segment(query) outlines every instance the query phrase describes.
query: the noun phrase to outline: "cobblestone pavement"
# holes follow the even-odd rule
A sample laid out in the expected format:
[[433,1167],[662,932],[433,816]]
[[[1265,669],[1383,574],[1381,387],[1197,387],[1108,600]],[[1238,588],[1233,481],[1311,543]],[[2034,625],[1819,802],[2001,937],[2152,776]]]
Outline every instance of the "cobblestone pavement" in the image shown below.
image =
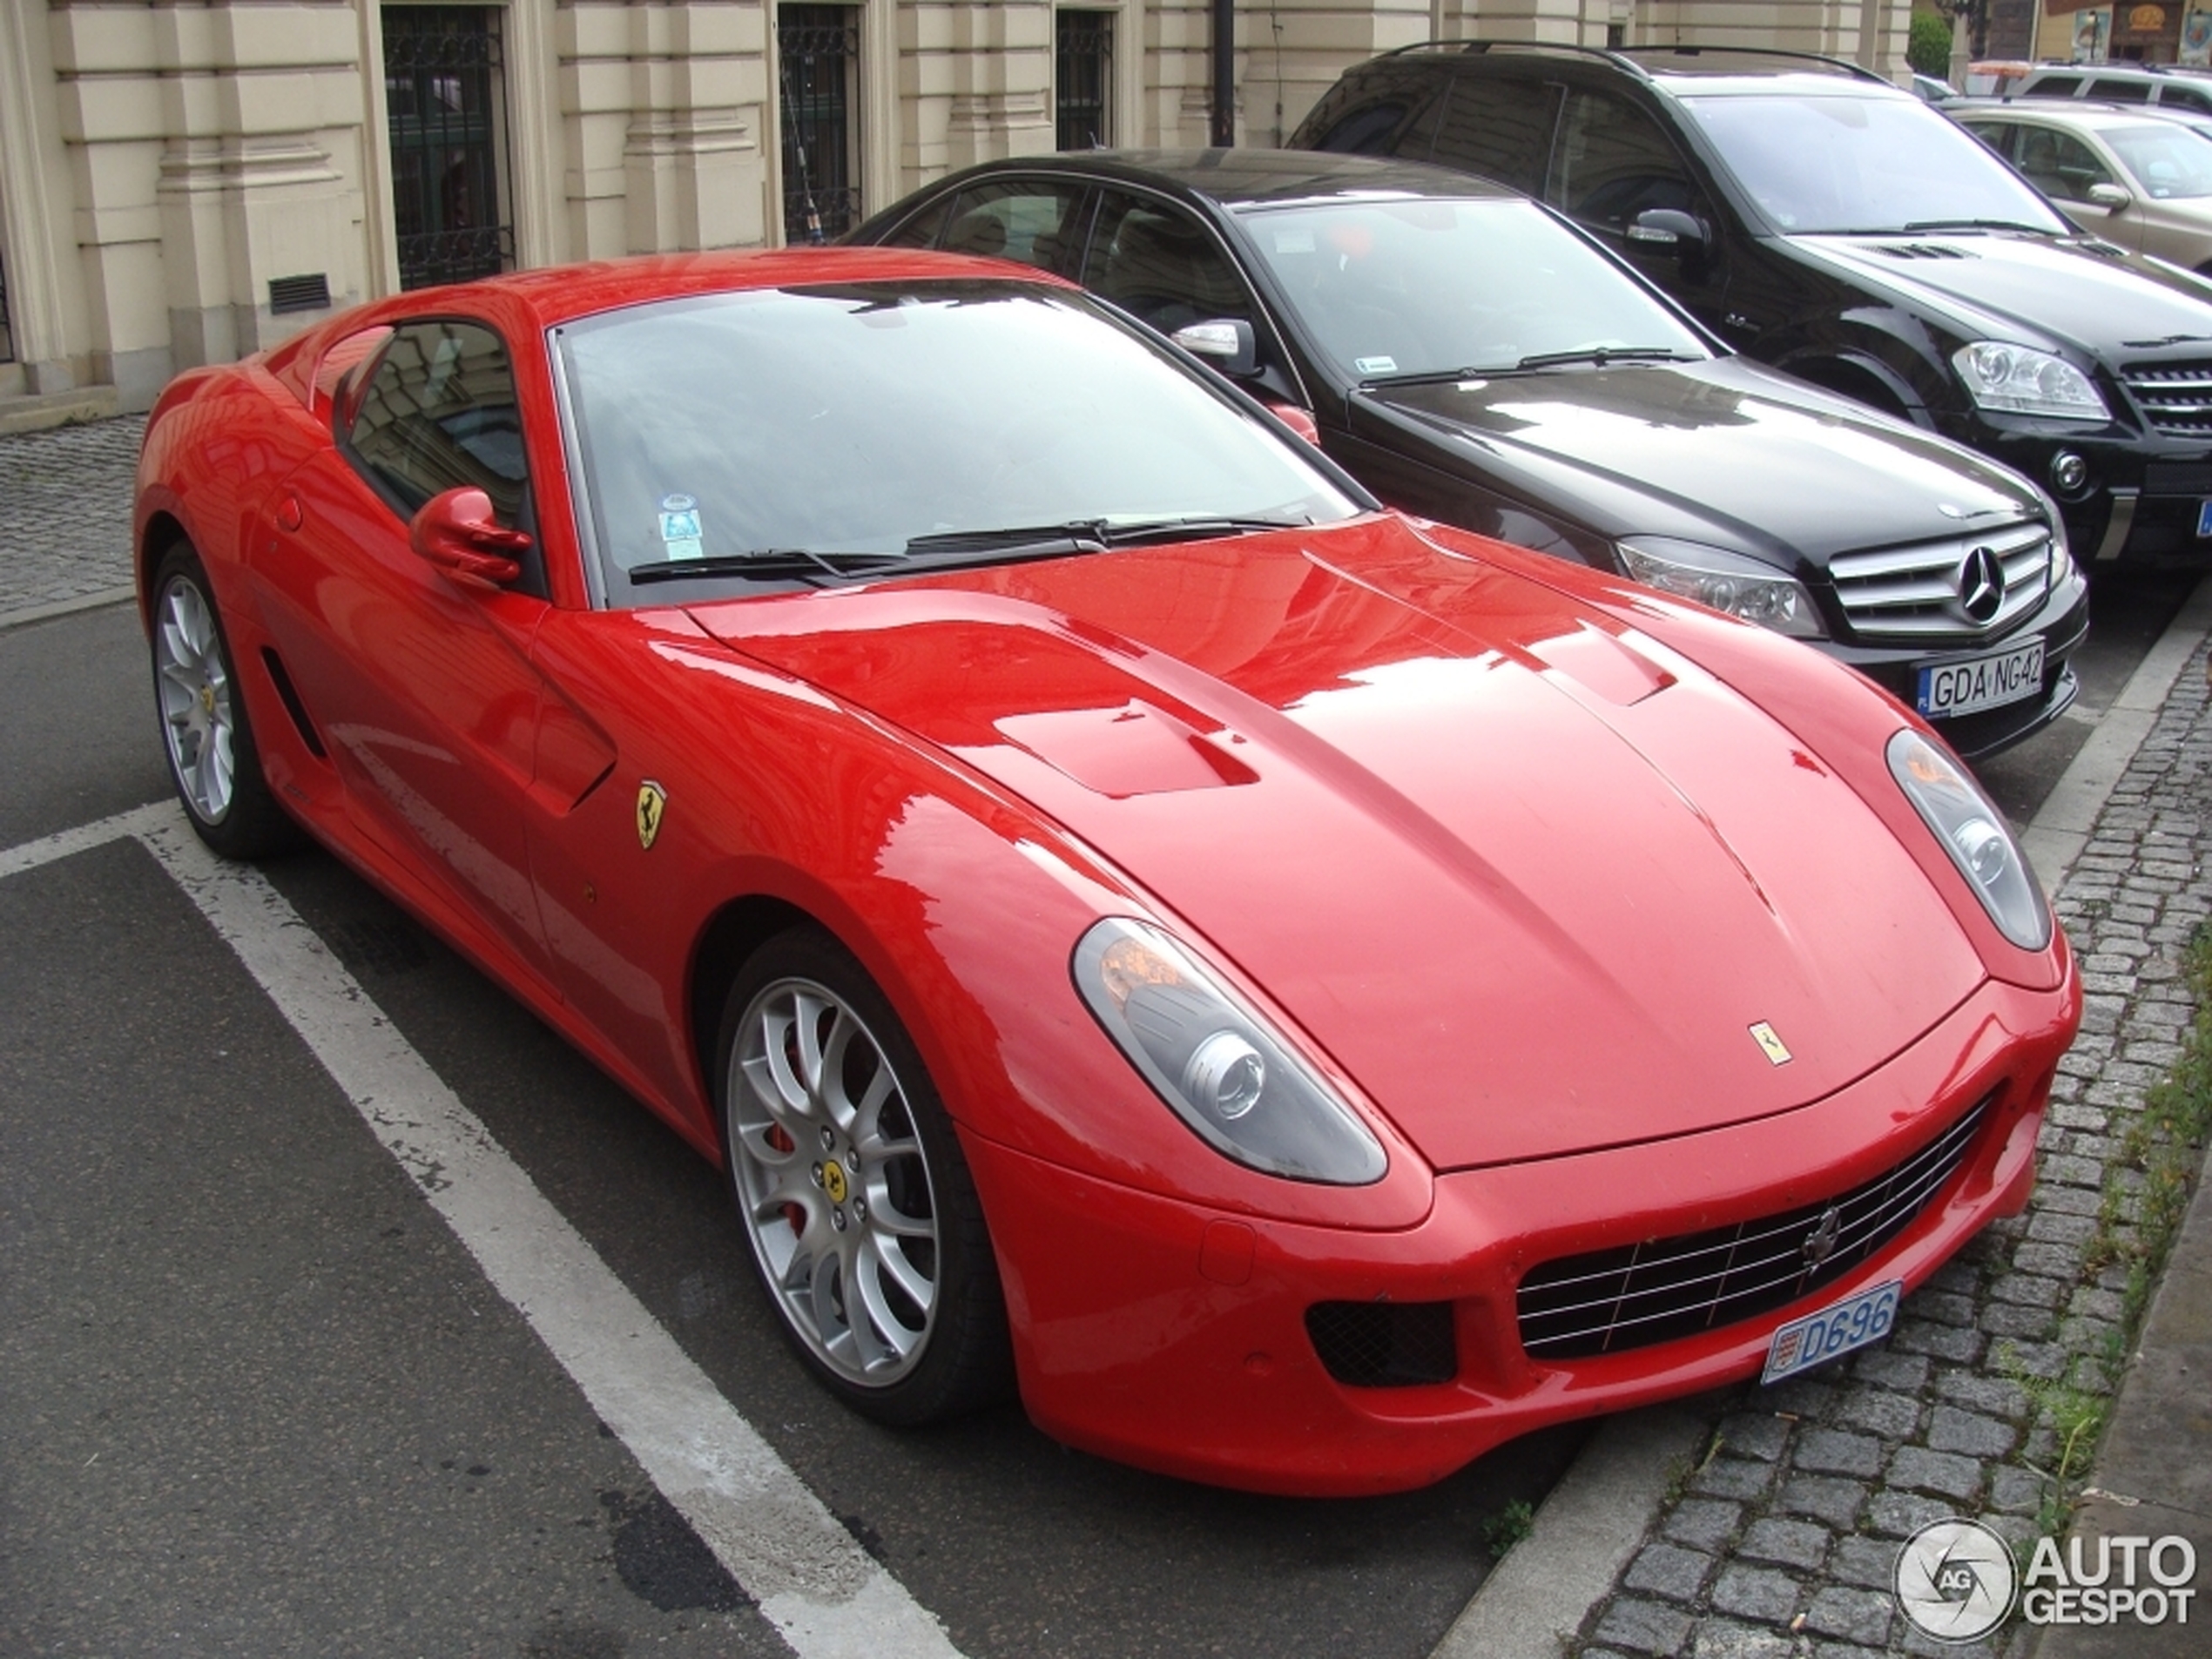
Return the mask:
[[0,614],[76,599],[129,586],[132,582],[130,553],[132,486],[145,417],[136,415],[0,438]]
[[[2193,1013],[2181,962],[2188,941],[2212,911],[2212,719],[2208,719],[2205,647],[2200,646],[2114,793],[2054,903],[2083,968],[2086,1008],[2080,1036],[2061,1063],[2043,1135],[2039,1182],[2025,1214],[1994,1224],[1905,1303],[1886,1344],[1771,1390],[1751,1386],[1721,1397],[1715,1436],[1581,1632],[1581,1659],[1653,1655],[1689,1659],[1870,1659],[1877,1653],[2022,1656],[2034,1633],[2017,1622],[1979,1643],[1941,1645],[1919,1635],[1894,1608],[1890,1575],[1901,1540],[1934,1518],[1976,1515],[2018,1544],[2035,1537],[2061,1455],[2058,1421],[2087,1397],[2109,1396],[2120,1370],[2125,1270],[2093,1263],[2109,1167],[2124,1194],[2138,1178],[2114,1160],[2148,1089],[2173,1065]],[[2124,1197],[2116,1242],[2129,1239]]]

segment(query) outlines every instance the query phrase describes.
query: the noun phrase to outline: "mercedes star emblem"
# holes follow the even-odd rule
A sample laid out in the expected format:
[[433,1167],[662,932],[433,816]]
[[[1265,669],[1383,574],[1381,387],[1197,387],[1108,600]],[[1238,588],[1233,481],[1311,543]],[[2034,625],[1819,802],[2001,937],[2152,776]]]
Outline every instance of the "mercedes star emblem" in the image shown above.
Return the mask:
[[1977,624],[1986,625],[1994,620],[2002,608],[2006,593],[2006,578],[2003,565],[1993,550],[1986,546],[1977,546],[1969,552],[1959,569],[1959,590],[1961,607],[1966,616]]

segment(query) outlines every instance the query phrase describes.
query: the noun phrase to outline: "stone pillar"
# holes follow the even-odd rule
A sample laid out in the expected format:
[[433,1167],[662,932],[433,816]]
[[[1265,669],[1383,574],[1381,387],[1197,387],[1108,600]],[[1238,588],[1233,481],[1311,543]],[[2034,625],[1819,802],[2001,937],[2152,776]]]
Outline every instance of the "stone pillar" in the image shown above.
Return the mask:
[[71,147],[83,280],[97,360],[113,378],[125,407],[143,407],[172,368],[233,359],[283,339],[326,311],[276,312],[268,285],[276,279],[321,277],[334,307],[361,298],[366,268],[360,177],[362,94],[356,23],[347,6],[294,0],[281,3],[121,9],[65,4],[51,13],[64,134]]
[[6,259],[5,279],[14,364],[13,388],[43,394],[69,390],[90,367],[82,306],[76,302],[73,239],[67,233],[71,195],[53,91],[53,68],[41,0],[0,0],[0,248]]
[[906,5],[900,65],[900,180],[894,197],[944,172],[990,158],[1051,151],[1055,142],[1050,98],[1054,23],[1049,0],[969,0],[959,4]]
[[559,63],[559,144],[568,258],[597,258],[624,253],[760,245],[770,236],[768,164],[765,153],[768,6],[757,1],[691,0],[691,3],[563,5],[555,15],[554,42]]

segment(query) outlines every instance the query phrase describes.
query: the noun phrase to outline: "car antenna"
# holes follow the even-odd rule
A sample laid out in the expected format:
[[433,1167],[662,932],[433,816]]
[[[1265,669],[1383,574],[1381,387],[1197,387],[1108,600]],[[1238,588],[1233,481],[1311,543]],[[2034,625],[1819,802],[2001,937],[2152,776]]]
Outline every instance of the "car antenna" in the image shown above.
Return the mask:
[[783,114],[790,130],[793,152],[797,158],[808,242],[818,245],[825,243],[819,211],[812,192],[805,141],[799,129],[787,61],[779,53],[779,68],[783,93]]

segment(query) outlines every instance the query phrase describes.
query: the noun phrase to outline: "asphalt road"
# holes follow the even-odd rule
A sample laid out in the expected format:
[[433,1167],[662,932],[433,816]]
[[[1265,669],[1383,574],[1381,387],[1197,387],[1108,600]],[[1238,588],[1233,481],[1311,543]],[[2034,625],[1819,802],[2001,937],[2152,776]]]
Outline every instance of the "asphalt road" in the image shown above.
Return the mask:
[[[0,1651],[3,1653],[617,1656],[781,1653],[785,1644],[443,1223],[193,904],[139,844],[125,839],[0,879]],[[536,1021],[327,856],[309,852],[266,867],[273,883],[422,1057],[792,1470],[973,1659],[1033,1655],[1426,1656],[1487,1570],[1483,1525],[1515,1500],[1538,1501],[1581,1443],[1575,1428],[1521,1440],[1426,1493],[1327,1504],[1250,1498],[1147,1476],[1057,1447],[1010,1409],[933,1434],[898,1435],[854,1420],[819,1393],[783,1346],[755,1287],[720,1177]],[[135,617],[112,608],[1,632],[0,849],[79,826],[167,794]]]

